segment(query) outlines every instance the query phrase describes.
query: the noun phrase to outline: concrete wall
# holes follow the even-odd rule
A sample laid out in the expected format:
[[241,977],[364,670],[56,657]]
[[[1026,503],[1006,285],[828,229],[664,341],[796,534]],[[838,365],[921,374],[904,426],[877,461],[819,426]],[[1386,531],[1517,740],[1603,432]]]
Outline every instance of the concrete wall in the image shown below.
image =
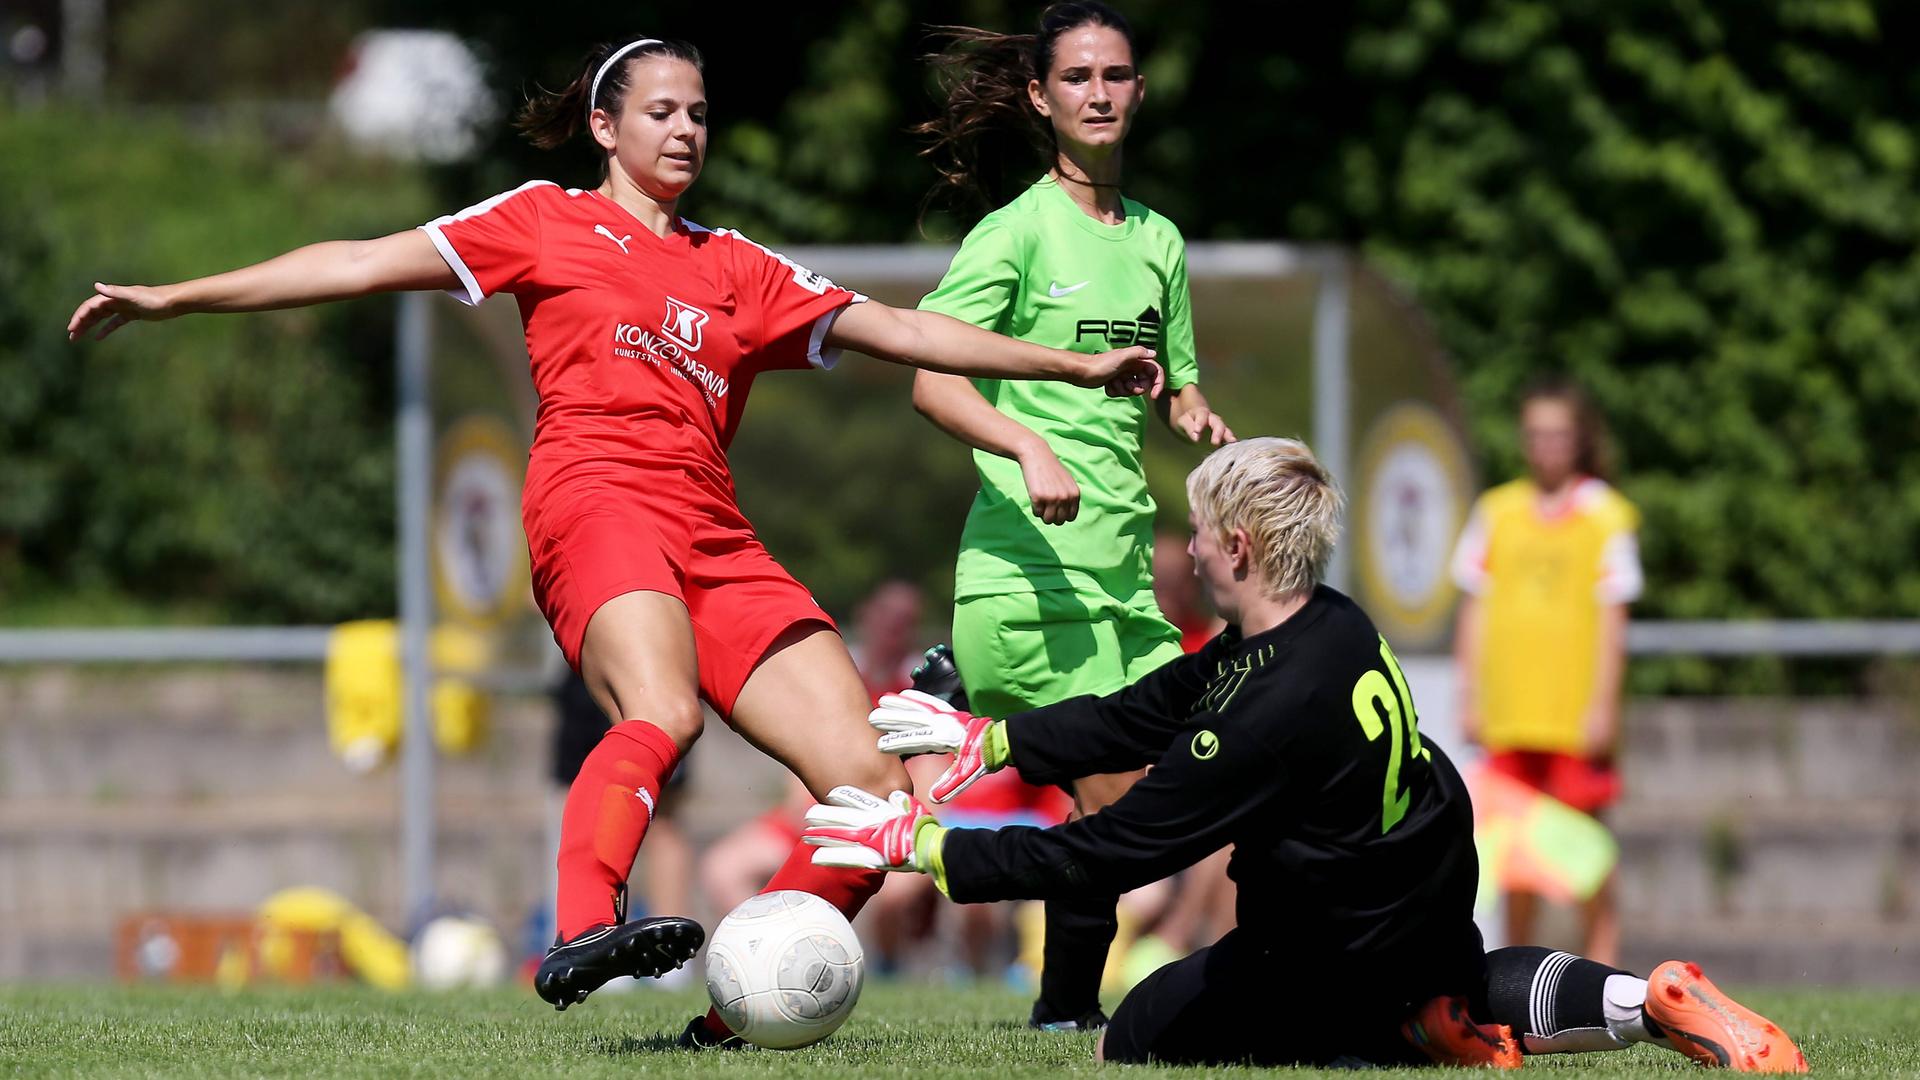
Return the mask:
[[[277,889],[304,884],[334,888],[396,930],[407,926],[399,895],[397,770],[390,766],[363,777],[351,773],[328,751],[318,669],[291,667],[190,670],[0,669],[0,978],[100,976],[111,970],[111,935],[122,915],[138,911],[247,912]],[[516,944],[520,926],[553,884],[547,820],[557,804],[548,777],[552,716],[543,698],[501,698],[494,703],[492,738],[472,757],[441,759],[437,794],[439,845],[436,885],[440,901],[486,915]],[[683,816],[694,839],[706,839],[779,801],[786,774],[718,724],[695,749]]]
[[[110,971],[112,931],[126,913],[153,910],[244,912],[276,889],[298,884],[332,887],[400,929],[396,773],[351,774],[327,751],[318,670],[293,667],[172,670],[77,668],[0,669],[0,978],[99,977]],[[1882,701],[1674,701],[1634,702],[1628,719],[1627,799],[1614,816],[1625,858],[1621,889],[1628,963],[1643,969],[1671,955],[1698,958],[1729,979],[1920,985],[1920,730],[1909,707]],[[550,887],[548,748],[551,719],[544,699],[497,700],[492,739],[480,753],[440,765],[438,886],[442,899],[488,916],[512,938]],[[693,754],[682,816],[695,841],[708,840],[779,801],[783,772],[716,723]]]

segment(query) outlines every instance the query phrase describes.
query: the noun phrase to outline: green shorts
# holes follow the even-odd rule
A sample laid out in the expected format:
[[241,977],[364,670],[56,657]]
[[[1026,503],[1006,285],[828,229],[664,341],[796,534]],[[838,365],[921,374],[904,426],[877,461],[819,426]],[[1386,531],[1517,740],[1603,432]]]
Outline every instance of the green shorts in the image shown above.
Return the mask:
[[1182,654],[1180,635],[1159,610],[1149,587],[1123,600],[1102,593],[1060,589],[967,598],[956,603],[952,644],[973,713],[999,718],[1085,694],[1103,695],[1118,690]]

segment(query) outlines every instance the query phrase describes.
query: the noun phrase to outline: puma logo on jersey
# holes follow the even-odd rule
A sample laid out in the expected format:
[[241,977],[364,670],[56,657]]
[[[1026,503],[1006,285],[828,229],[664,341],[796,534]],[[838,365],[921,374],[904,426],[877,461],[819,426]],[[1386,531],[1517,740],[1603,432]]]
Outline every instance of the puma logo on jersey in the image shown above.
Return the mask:
[[1062,298],[1070,295],[1086,287],[1092,283],[1088,280],[1070,286],[1062,287],[1055,282],[1049,281],[1049,295],[1053,298]]
[[699,351],[702,339],[702,329],[709,319],[709,313],[669,295],[666,299],[666,312],[662,326],[663,334],[691,352]]
[[604,236],[618,246],[624,253],[628,253],[627,241],[631,239],[632,233],[617,238],[605,225],[596,224],[594,230],[596,234]]

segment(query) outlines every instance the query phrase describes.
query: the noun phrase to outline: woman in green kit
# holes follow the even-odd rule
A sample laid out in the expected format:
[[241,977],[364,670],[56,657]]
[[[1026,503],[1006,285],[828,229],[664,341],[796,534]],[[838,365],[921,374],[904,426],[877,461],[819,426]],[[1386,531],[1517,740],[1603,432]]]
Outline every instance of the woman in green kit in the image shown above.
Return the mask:
[[[1101,3],[1056,3],[1044,10],[1035,35],[1003,35],[961,27],[944,31],[951,42],[933,61],[948,78],[943,114],[921,126],[948,189],[988,201],[982,170],[1009,137],[1032,145],[1047,173],[972,229],[940,285],[919,306],[1022,339],[1090,353],[1133,343],[1154,347],[1167,372],[1167,391],[1154,406],[1170,429],[1187,440],[1218,445],[1234,437],[1198,387],[1182,236],[1171,222],[1120,193],[1122,147],[1146,90],[1124,17]],[[1140,456],[1149,405],[1068,387],[922,373],[913,386],[916,409],[974,450],[981,485],[967,519],[957,565],[953,648],[973,713],[1000,717],[1083,694],[1109,694],[1181,654],[1180,635],[1155,605],[1151,584],[1154,516]],[[1040,994],[1030,1021],[1036,1028],[1075,1029],[1104,1025],[1098,997],[1102,969],[1117,927],[1115,897],[1047,904]],[[1073,791],[1077,812],[1090,815],[1115,800],[1138,776],[1132,773],[1082,779]]]

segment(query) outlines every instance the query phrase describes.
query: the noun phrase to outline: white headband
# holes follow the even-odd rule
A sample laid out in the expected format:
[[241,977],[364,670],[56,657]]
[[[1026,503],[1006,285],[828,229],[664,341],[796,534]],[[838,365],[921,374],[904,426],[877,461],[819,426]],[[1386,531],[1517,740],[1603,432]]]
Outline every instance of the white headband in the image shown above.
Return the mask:
[[634,41],[613,52],[599,67],[592,82],[587,108],[587,118],[590,126],[591,114],[596,106],[599,88],[604,77],[611,66],[631,51],[645,46],[664,43],[658,39],[647,38]]

